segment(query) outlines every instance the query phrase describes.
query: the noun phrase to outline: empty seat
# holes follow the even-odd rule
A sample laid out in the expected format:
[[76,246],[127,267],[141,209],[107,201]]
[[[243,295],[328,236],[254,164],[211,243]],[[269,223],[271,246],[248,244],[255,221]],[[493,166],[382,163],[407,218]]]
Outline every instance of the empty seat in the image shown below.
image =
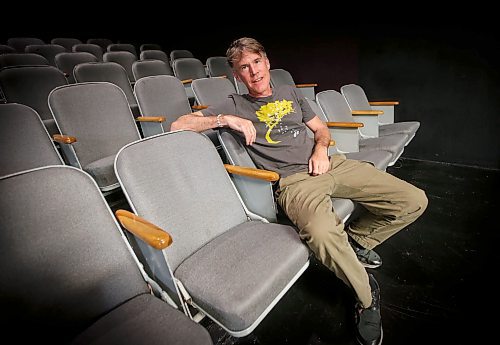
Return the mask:
[[72,47],[76,44],[82,44],[82,41],[76,38],[62,37],[56,37],[58,38],[54,38],[51,40],[51,44],[57,44],[62,46],[67,50],[65,51],[70,52],[72,51]]
[[99,62],[95,63],[83,63],[76,66],[73,71],[75,81],[79,83],[86,82],[109,82],[114,84],[121,88],[125,94],[134,115],[136,117],[140,116],[140,112],[135,99],[130,81],[125,70],[120,64],[113,62]]
[[137,60],[138,55],[137,51],[134,45],[133,44],[125,43],[112,43],[107,46],[107,52],[127,51],[134,55]]
[[27,45],[31,45],[36,44],[36,45],[45,44],[45,42],[41,39],[33,37],[12,37],[7,40],[7,45],[11,46],[12,47],[19,53],[23,53],[25,52],[25,48]]
[[98,60],[93,54],[85,52],[63,52],[65,53],[60,53],[56,55],[55,59],[56,67],[62,71],[65,75],[69,83],[74,83],[76,82],[74,78],[73,71],[74,67],[80,63],[93,62],[98,62]]
[[0,104],[0,120],[2,124],[0,127],[0,176],[6,175],[25,170],[52,165],[60,165],[64,164],[55,146],[38,114],[31,108],[22,104],[12,103],[10,104]]
[[35,53],[44,56],[47,60],[51,66],[56,66],[55,60],[55,56],[60,53],[65,52],[66,52],[66,50],[63,46],[55,44],[45,44],[41,45],[29,45],[25,47],[25,52],[28,53]]
[[309,251],[292,226],[267,223],[262,220],[250,220],[214,146],[204,135],[190,131],[177,131],[163,134],[132,143],[123,148],[116,157],[115,169],[129,203],[136,214],[169,231],[174,239],[174,244],[155,257],[148,256],[147,261],[152,271],[158,272],[159,262],[167,260],[177,286],[183,293],[182,300],[186,307],[191,306],[214,320],[232,335],[239,337],[250,334],[305,270],[309,263]]
[[117,63],[122,66],[125,70],[127,74],[130,83],[135,82],[134,76],[132,70],[132,64],[138,59],[135,55],[130,52],[126,51],[111,51],[103,54],[103,62],[113,62]]
[[5,67],[14,66],[24,66],[45,65],[50,65],[47,59],[41,55],[33,53],[13,53],[11,54],[6,54],[0,55],[0,69]]
[[140,60],[144,60],[153,59],[160,60],[170,65],[170,61],[168,56],[164,51],[158,50],[145,50],[140,52]]
[[12,47],[8,45],[0,44],[0,55],[3,54],[7,54],[16,53],[17,51]]
[[352,111],[376,110],[378,109],[384,111],[378,118],[378,136],[383,136],[395,134],[404,134],[408,136],[406,146],[412,140],[420,126],[420,122],[414,121],[394,122],[394,106],[400,103],[396,102],[376,102],[370,103],[367,98],[366,94],[361,86],[354,84],[349,84],[341,87],[341,93],[345,98],[349,106]]
[[318,85],[314,83],[308,84],[296,84],[291,74],[287,71],[283,69],[271,69],[270,71],[271,83],[272,87],[277,87],[281,85],[288,85],[293,86],[298,88],[306,98],[313,100],[315,99],[315,87]]
[[172,61],[172,66],[174,74],[177,78],[181,80],[185,87],[186,93],[190,101],[190,104],[193,105],[195,101],[194,95],[191,87],[191,83],[194,79],[203,78],[207,77],[206,71],[204,66],[202,62],[198,59],[194,58],[179,58]]
[[[355,123],[360,122],[364,125],[357,128],[359,130],[364,129],[367,125],[378,126],[376,116],[378,114],[370,112],[356,113],[356,117],[353,116],[352,112],[344,98],[340,93],[334,90],[327,90],[318,93],[316,96],[316,101],[319,106],[328,120],[334,122],[340,122]],[[392,156],[391,161],[388,165],[393,165],[402,154],[408,138],[405,134],[395,134],[382,137],[375,137],[371,138],[361,136],[359,140],[359,151],[366,151],[370,150],[385,151],[391,152]],[[367,117],[366,122],[362,117]]]
[[160,60],[148,59],[150,60],[138,60],[133,62],[132,67],[132,71],[134,78],[136,81],[144,77],[158,75],[173,75],[173,72],[169,64],[164,62]]
[[[110,83],[89,83],[72,84],[56,88],[49,94],[48,102],[61,134],[70,137],[76,138],[75,144],[71,144],[70,151],[74,152],[76,166],[88,172],[95,180],[103,192],[116,190],[119,186],[113,168],[114,157],[121,147],[133,141],[140,139],[140,135],[124,93],[118,86]],[[67,155],[66,159],[71,160],[71,156]]]
[[145,51],[146,50],[162,50],[161,45],[154,43],[144,43],[140,45],[139,50],[141,52]]
[[113,43],[111,39],[105,38],[91,38],[87,39],[86,43],[90,44],[94,44],[100,46],[103,52],[106,52],[109,45]]
[[0,282],[0,330],[5,334],[11,334],[21,326],[26,330],[15,336],[23,342],[62,344],[124,344],[178,344],[211,345],[212,341],[206,329],[188,318],[184,314],[151,293],[149,284],[151,280],[140,266],[105,200],[94,182],[86,173],[68,166],[53,166],[26,171],[0,178],[0,251],[2,255],[0,266],[3,278]]
[[14,67],[7,67],[0,70],[0,86],[5,98],[8,103],[20,103],[28,106],[32,108],[38,113],[51,136],[58,133],[58,130],[53,117],[50,111],[47,100],[49,94],[54,88],[68,84],[67,80],[63,73],[55,67],[51,66],[16,66]]
[[229,64],[225,56],[213,56],[206,59],[206,64],[209,77],[219,77],[224,76],[228,78],[228,79],[232,81],[233,75],[232,69]]
[[177,59],[182,58],[193,58],[194,56],[194,55],[191,51],[183,49],[175,49],[170,51],[170,59],[172,62]]
[[77,44],[72,47],[72,51],[75,52],[85,52],[93,54],[97,59],[97,61],[102,61],[103,59],[103,51],[101,47],[95,44],[85,43],[81,43],[83,44]]

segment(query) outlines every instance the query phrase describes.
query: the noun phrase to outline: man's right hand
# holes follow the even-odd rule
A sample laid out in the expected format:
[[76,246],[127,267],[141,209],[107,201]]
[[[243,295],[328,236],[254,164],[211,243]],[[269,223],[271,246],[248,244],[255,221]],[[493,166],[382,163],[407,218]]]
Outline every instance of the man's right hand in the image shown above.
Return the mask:
[[223,115],[221,119],[222,124],[227,126],[232,129],[243,133],[245,137],[246,143],[247,145],[251,145],[255,142],[256,138],[256,130],[253,124],[250,120],[244,119],[240,117],[232,115]]

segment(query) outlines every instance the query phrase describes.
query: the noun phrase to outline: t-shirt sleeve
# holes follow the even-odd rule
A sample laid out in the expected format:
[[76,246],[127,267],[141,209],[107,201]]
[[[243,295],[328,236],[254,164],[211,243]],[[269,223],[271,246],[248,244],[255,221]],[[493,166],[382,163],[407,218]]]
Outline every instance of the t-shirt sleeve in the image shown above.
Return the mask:
[[215,105],[209,105],[207,109],[202,109],[201,112],[204,116],[214,116],[220,114],[222,114],[235,115],[236,111],[236,107],[233,98],[230,96],[222,102]]
[[316,115],[307,101],[300,90],[294,89],[297,98],[301,108],[303,116],[303,122],[306,123],[315,117]]

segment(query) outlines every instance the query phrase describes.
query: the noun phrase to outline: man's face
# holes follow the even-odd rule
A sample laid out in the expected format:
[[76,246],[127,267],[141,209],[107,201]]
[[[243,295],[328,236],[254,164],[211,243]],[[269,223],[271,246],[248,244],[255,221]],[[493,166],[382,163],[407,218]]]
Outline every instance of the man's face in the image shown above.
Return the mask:
[[234,63],[233,64],[233,68],[235,77],[246,85],[249,91],[249,94],[254,97],[265,97],[271,95],[272,91],[270,85],[270,64],[267,58],[260,55],[260,54],[243,51],[240,60]]

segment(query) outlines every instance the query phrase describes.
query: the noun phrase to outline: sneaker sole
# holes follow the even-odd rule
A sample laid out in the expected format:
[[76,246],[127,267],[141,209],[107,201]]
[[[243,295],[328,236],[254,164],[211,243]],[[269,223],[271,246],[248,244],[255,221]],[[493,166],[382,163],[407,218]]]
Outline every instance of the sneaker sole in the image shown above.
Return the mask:
[[366,268],[377,268],[381,266],[383,264],[374,265],[376,264],[368,264],[360,261],[361,265]]

